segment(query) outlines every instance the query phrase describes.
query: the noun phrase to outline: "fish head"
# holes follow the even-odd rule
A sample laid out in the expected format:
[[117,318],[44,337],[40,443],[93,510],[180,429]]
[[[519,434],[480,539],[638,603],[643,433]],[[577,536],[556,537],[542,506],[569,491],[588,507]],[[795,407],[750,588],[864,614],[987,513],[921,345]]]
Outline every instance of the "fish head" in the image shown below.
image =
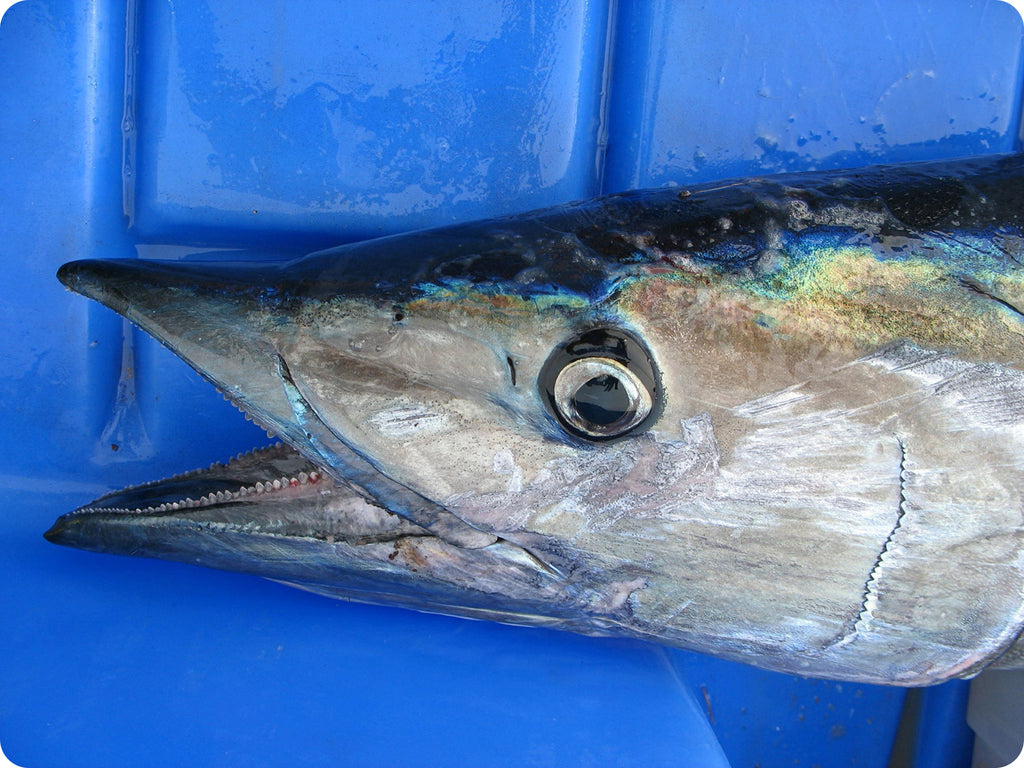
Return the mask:
[[[492,253],[505,239],[499,231],[475,235],[485,256],[464,254],[467,234],[458,232],[456,252],[421,260],[401,253],[415,238],[376,242],[374,255],[388,257],[384,268],[359,246],[336,249],[284,264],[93,260],[69,263],[59,272],[63,283],[128,317],[192,365],[253,419],[293,448],[298,456],[247,457],[203,472],[110,495],[67,517],[47,535],[51,540],[88,548],[169,557],[266,575],[335,594],[402,603],[393,593],[411,591],[420,607],[600,632],[617,625],[628,596],[643,584],[642,567],[609,546],[598,552],[570,545],[571,526],[585,524],[591,504],[578,499],[584,474],[596,478],[619,454],[615,447],[651,431],[666,405],[661,369],[640,328],[615,298],[621,276],[587,263],[564,279],[549,272],[559,258],[536,258],[514,271]],[[366,586],[366,547],[340,556],[325,552],[351,543],[352,533],[337,521],[342,517],[363,519],[357,539],[380,544],[371,565],[388,570],[387,585]],[[214,524],[220,544],[191,535],[198,525]],[[476,573],[472,594],[449,595],[452,580],[462,584]],[[251,534],[269,527],[274,531],[272,554]],[[444,585],[431,603],[422,584],[431,578]],[[428,232],[417,245],[428,253],[439,253]],[[486,610],[476,597],[491,583]],[[282,564],[282,547],[299,548]],[[534,484],[528,504],[515,501]],[[186,517],[194,527],[166,524]],[[278,504],[284,493],[298,499]]]
[[[605,274],[585,287],[559,285],[535,263],[510,276],[480,272],[471,277],[448,276],[467,269],[465,256],[415,266],[415,279],[389,280],[356,249],[342,248],[282,265],[132,261],[80,261],[65,266],[59,275],[66,285],[123,313],[187,361],[257,422],[330,471],[343,453],[439,504],[464,495],[507,491],[562,457],[586,457],[649,430],[660,418],[666,404],[661,369],[645,339],[645,329],[618,299],[619,276]],[[515,524],[495,517],[487,520],[470,515],[466,522],[481,529],[510,532]]]
[[806,193],[782,183],[702,191],[687,200],[673,190],[636,193],[546,213],[396,236],[321,252],[284,264],[129,261],[75,261],[60,270],[64,284],[122,313],[174,351],[295,452],[252,457],[179,480],[116,493],[60,520],[50,538],[86,548],[161,556],[256,573],[331,594],[484,618],[654,639],[798,674],[917,685],[975,671],[1010,646],[1022,628],[1020,512],[1024,375],[1020,369],[1020,270],[993,239],[911,234],[880,199],[830,182]]

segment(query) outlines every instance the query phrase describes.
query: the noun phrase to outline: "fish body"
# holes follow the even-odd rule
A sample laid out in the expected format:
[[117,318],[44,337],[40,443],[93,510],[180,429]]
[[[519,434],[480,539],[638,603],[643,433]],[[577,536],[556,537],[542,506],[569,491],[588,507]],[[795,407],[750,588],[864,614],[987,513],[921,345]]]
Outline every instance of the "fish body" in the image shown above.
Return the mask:
[[351,244],[286,263],[86,260],[65,265],[58,275],[67,286],[122,313],[178,354],[283,443],[189,475],[112,493],[61,518],[46,535],[55,542],[101,551],[161,557],[262,575],[330,595],[478,618],[644,638],[806,676],[917,686],[1024,662],[1024,218],[1024,158],[1014,155],[942,163],[803,174],[625,193],[540,211]]

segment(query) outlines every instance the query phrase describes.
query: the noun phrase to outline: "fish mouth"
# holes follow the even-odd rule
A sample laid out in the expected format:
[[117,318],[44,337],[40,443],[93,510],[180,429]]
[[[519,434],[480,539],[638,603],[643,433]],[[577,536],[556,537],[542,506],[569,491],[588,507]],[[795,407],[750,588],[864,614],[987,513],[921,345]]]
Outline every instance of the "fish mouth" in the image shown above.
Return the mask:
[[320,540],[350,539],[357,543],[404,535],[411,526],[382,508],[370,505],[353,492],[338,485],[316,465],[281,443],[239,455],[225,463],[216,463],[207,468],[112,492],[60,518],[44,535],[51,542],[101,551],[122,552],[125,548],[116,535],[120,529],[135,526],[155,528],[181,526]]
[[115,491],[60,517],[43,536],[52,543],[104,553],[152,557],[262,576],[330,596],[530,625],[553,624],[570,612],[560,577],[525,549],[493,536],[488,544],[472,548],[456,544],[366,498],[364,493],[342,482],[287,445],[278,444],[239,455],[227,462],[157,481]]

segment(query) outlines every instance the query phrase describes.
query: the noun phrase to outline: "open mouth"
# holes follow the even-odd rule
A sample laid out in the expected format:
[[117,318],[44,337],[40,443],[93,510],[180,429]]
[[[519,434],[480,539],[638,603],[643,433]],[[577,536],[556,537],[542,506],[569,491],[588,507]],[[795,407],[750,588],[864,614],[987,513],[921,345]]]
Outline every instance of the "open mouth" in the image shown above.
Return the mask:
[[[398,541],[405,536],[427,536],[427,530],[367,500],[350,488],[340,484],[315,464],[288,447],[280,444],[241,454],[224,464],[113,492],[60,518],[45,535],[51,542],[105,551],[122,551],[119,527],[187,527],[260,535],[310,539],[326,542],[345,541],[355,545]],[[114,539],[95,534],[106,529]]]
[[572,613],[572,600],[558,576],[520,546],[492,537],[492,543],[476,548],[461,547],[368,499],[287,446],[278,444],[237,456],[229,462],[158,481],[116,491],[59,518],[44,535],[50,542],[99,552],[153,557],[264,576],[329,596],[523,624],[551,624]]

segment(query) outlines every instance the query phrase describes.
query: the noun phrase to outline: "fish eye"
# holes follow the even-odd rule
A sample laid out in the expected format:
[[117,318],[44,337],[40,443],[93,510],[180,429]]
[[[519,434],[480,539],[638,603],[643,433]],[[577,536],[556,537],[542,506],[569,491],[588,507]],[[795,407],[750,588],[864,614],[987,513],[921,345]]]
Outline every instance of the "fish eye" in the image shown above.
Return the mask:
[[649,414],[652,408],[651,396],[637,376],[616,360],[600,357],[591,357],[573,361],[560,370],[554,383],[554,399],[558,414],[563,420],[587,437],[608,438],[624,434],[643,421]]
[[659,402],[660,391],[655,365],[643,345],[632,335],[619,329],[599,328],[587,332],[558,347],[551,355],[542,369],[540,379],[541,393],[547,407],[566,431],[574,436],[597,442],[613,440],[640,431],[653,421]]

